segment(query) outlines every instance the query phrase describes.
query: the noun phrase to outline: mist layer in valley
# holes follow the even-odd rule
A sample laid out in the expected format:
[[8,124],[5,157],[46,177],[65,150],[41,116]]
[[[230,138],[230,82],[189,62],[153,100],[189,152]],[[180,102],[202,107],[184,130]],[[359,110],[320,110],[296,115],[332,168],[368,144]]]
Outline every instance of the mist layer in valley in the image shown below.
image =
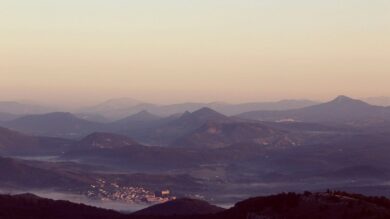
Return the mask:
[[[186,106],[171,106],[162,113],[157,113],[137,103],[139,112],[128,111],[128,115],[116,120],[99,121],[76,114],[61,112],[48,112],[44,114],[21,115],[3,120],[0,125],[0,184],[3,192],[19,193],[30,192],[54,199],[65,199],[119,210],[132,211],[143,207],[184,197],[206,200],[214,204],[228,206],[252,196],[274,194],[282,192],[324,191],[328,188],[367,194],[390,196],[389,144],[390,140],[390,107],[371,105],[360,100],[341,96],[327,103],[305,103],[301,106],[296,105],[281,109],[259,109],[260,104],[246,112],[248,106],[228,106],[238,110],[224,114],[212,108],[197,105],[190,109]],[[107,109],[102,105],[98,109]]]

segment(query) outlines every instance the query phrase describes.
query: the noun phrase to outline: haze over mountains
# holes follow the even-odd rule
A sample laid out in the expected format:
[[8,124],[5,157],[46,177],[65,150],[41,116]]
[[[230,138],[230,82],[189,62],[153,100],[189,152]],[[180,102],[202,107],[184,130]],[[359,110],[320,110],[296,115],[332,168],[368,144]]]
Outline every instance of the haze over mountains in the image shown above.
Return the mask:
[[[132,204],[147,204],[164,202],[174,197],[188,197],[210,201],[214,204],[225,203],[231,204],[254,195],[267,195],[287,191],[322,191],[328,188],[337,189],[373,195],[383,195],[390,196],[390,187],[387,183],[390,179],[390,147],[390,107],[374,106],[362,101],[344,96],[340,96],[330,101],[294,109],[272,110],[257,110],[231,116],[207,107],[165,116],[144,109],[112,122],[94,122],[68,112],[52,112],[44,114],[25,115],[0,123],[0,161],[1,165],[0,180],[0,189],[7,191],[24,191],[39,190],[44,194],[46,190],[63,194],[81,196],[88,200]],[[169,190],[168,195],[160,198],[159,192]]]
[[[206,107],[198,109],[191,113],[187,111],[166,117],[158,116],[146,110],[142,110],[137,113],[116,121],[107,123],[97,122],[93,122],[79,117],[70,113],[61,113],[61,112],[37,115],[29,115],[14,119],[9,121],[1,122],[2,126],[26,133],[35,135],[55,137],[76,138],[81,138],[91,133],[100,131],[117,133],[128,136],[146,144],[168,145],[204,126],[208,124],[216,126],[221,122],[226,127],[228,122],[233,123],[230,127],[237,126],[237,122],[241,119],[241,124],[246,124],[247,128],[254,121],[284,122],[289,121],[313,123],[332,124],[342,124],[347,125],[352,128],[356,128],[362,126],[374,126],[385,125],[389,122],[390,108],[386,107],[370,105],[362,101],[343,96],[340,96],[330,102],[304,107],[299,109],[281,110],[266,110],[246,112],[233,117],[226,116],[218,112]],[[244,121],[250,119],[252,122]],[[209,132],[212,128],[213,127],[209,127]]]
[[77,137],[91,133],[91,132],[99,130],[100,124],[81,119],[70,113],[58,112],[43,114],[22,116],[22,117],[9,121],[3,123],[5,127],[9,128],[30,134],[36,135],[58,137],[69,137],[67,138]]
[[[142,111],[146,111],[159,116],[169,116],[175,114],[180,114],[188,111],[192,112],[202,108],[207,107],[228,115],[233,115],[254,110],[277,110],[299,108],[315,104],[318,102],[307,100],[283,100],[276,102],[258,102],[238,104],[232,104],[220,102],[204,103],[191,103],[193,102],[165,105],[142,102],[131,98],[120,98],[118,99],[112,99],[94,106],[86,107],[76,110],[71,111],[80,117],[99,122],[111,121],[121,119],[132,115]],[[0,112],[4,114],[14,114],[15,116],[35,114],[42,114],[56,111],[60,111],[61,107],[51,107],[40,105],[36,105],[14,102],[0,102]],[[5,116],[0,118],[2,120],[9,120]]]
[[13,131],[4,128],[0,128],[0,153],[10,155],[14,154],[15,155],[48,155],[59,154],[69,149],[68,147],[71,141],[64,139],[47,137],[33,136],[28,135]]
[[11,113],[17,115],[37,114],[41,114],[51,112],[54,110],[53,107],[44,106],[36,104],[23,103],[12,101],[0,101],[0,112],[5,113]]
[[[176,114],[180,114],[188,111],[192,112],[205,107],[212,109],[226,115],[230,116],[252,111],[264,110],[265,111],[277,111],[304,108],[305,107],[315,105],[319,103],[318,101],[304,100],[284,100],[272,102],[257,102],[237,104],[231,104],[222,102],[200,103],[192,102],[166,105],[156,104],[144,102],[130,98],[119,98],[117,99],[111,99],[96,105],[76,110],[72,110],[71,112],[81,118],[98,122],[107,122],[124,118],[133,115],[142,111],[146,111],[157,116],[164,117]],[[11,101],[2,101],[0,104],[0,121],[7,121],[24,115],[43,114],[53,112],[68,111],[66,110],[61,110],[61,107],[55,107],[43,105]],[[384,106],[390,106],[389,97],[372,97],[363,99],[366,102],[373,105]]]
[[227,115],[233,115],[253,110],[270,110],[293,109],[316,104],[316,102],[307,100],[284,100],[277,102],[263,102],[255,103],[233,104],[219,102],[207,103],[186,103],[167,105],[159,105],[148,103],[146,103],[132,99],[123,98],[121,99],[113,99],[90,108],[83,109],[82,112],[87,113],[104,115],[109,118],[114,118],[118,119],[145,110],[153,114],[161,116],[167,116],[188,111],[192,112],[205,107],[210,108]]
[[366,122],[368,123],[385,122],[389,121],[390,113],[390,107],[374,106],[359,100],[354,99],[344,96],[340,96],[330,102],[294,110],[276,111],[257,111],[249,112],[238,115],[238,117],[249,119],[252,119],[264,121],[296,121],[307,122],[330,123],[349,123]]
[[75,0],[55,1],[7,0],[0,3],[0,219],[294,219],[390,219],[390,0],[363,1],[255,0],[202,1],[198,0],[130,0]]

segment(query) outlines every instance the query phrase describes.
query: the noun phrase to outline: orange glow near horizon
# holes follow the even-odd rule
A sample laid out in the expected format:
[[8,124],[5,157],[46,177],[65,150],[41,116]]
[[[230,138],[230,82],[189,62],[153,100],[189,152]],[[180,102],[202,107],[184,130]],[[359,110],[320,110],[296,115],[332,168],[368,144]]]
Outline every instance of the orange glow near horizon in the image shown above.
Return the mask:
[[145,101],[165,103],[188,101],[217,101],[240,102],[294,98],[305,98],[319,100],[328,99],[340,94],[356,97],[379,96],[389,96],[390,64],[390,2],[386,0],[371,1],[355,0],[339,0],[319,1],[299,0],[295,1],[279,0],[216,1],[192,0],[188,1],[170,0],[165,1],[83,0],[56,1],[48,0],[29,1],[25,0],[17,1],[5,0],[0,9],[0,100],[24,99],[84,104],[115,97],[131,97]]

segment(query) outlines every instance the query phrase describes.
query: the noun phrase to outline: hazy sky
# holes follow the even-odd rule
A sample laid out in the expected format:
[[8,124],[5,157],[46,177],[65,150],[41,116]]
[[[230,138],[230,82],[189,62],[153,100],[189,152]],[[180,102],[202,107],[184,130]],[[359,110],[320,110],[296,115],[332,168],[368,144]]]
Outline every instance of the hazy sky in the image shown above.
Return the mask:
[[27,99],[62,102],[87,103],[114,97],[131,97],[147,101],[168,102],[195,101],[221,101],[238,102],[295,98],[327,99],[339,94],[344,94],[358,97],[390,95],[390,0],[145,0],[0,0],[0,100]]

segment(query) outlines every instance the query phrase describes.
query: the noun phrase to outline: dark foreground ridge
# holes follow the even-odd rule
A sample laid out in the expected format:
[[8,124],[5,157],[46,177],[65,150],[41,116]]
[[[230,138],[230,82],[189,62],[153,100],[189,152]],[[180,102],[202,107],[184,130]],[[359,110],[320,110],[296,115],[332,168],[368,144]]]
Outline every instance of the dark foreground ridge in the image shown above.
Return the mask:
[[[208,204],[201,201],[186,199],[171,202],[146,209],[137,213],[128,215],[109,210],[92,207],[81,204],[77,204],[66,201],[57,201],[41,198],[31,194],[15,195],[0,195],[0,218],[3,219],[75,219],[143,219],[162,219],[166,218],[175,219],[240,219],[280,219],[284,218],[291,219],[313,218],[328,219],[385,219],[390,218],[390,200],[384,197],[369,197],[361,195],[342,192],[337,192],[329,191],[324,193],[315,193],[305,192],[304,194],[288,193],[264,197],[258,197],[249,199],[238,203],[230,209],[224,210]],[[184,214],[181,208],[187,208],[192,205],[197,212],[188,210],[188,215]],[[171,209],[178,209],[178,215],[173,215]],[[204,214],[205,210],[208,211],[213,210],[212,213]]]
[[160,216],[186,215],[206,215],[215,214],[224,211],[225,209],[210,204],[205,201],[198,200],[194,199],[185,198],[176,200],[152,206],[134,213],[134,215]]

